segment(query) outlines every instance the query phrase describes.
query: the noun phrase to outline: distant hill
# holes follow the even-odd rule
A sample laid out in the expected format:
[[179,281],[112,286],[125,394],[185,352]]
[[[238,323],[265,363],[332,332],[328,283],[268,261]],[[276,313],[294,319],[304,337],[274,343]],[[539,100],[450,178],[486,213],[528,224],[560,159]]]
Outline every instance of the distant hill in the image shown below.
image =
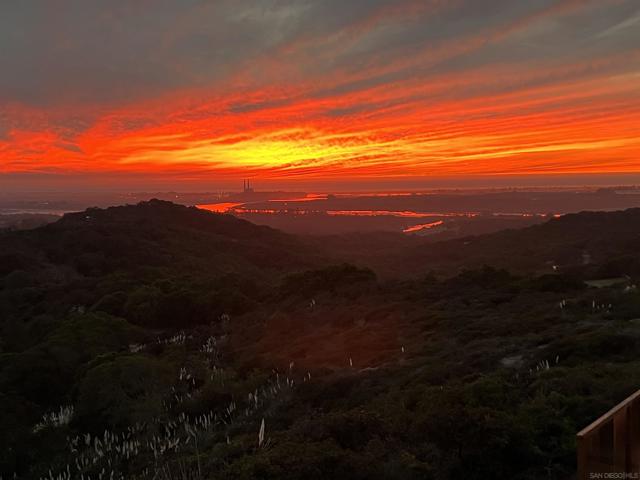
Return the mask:
[[83,275],[96,276],[123,268],[130,269],[136,266],[174,268],[178,266],[211,273],[228,273],[259,274],[266,271],[281,271],[314,265],[315,252],[292,236],[264,226],[258,226],[230,215],[218,214],[157,200],[104,209],[92,208],[83,212],[67,214],[56,222],[31,231],[9,233],[0,237],[0,246],[4,263],[27,263],[69,265]]
[[[60,318],[71,311],[95,311],[129,319],[133,323],[150,327],[186,327],[216,321],[224,312],[236,314],[247,311],[287,275],[317,267],[322,261],[317,249],[290,235],[227,215],[209,212],[164,201],[153,200],[137,204],[104,209],[92,208],[83,212],[67,214],[57,222],[32,230],[0,233],[0,314],[16,325],[30,325],[42,311]],[[23,337],[14,336],[18,345],[29,345],[29,333]],[[49,328],[35,322],[30,328],[41,332]],[[12,297],[18,291],[28,293],[16,298]]]
[[60,218],[58,215],[34,213],[13,213],[11,214],[0,214],[0,230],[23,230],[36,228],[55,221]]
[[640,208],[611,212],[584,212],[565,215],[534,226],[437,242],[383,232],[324,237],[299,237],[265,226],[259,226],[231,215],[214,213],[158,200],[136,204],[67,214],[58,221],[30,231],[6,232],[0,235],[0,274],[18,269],[31,270],[49,265],[70,267],[72,271],[84,276],[97,276],[122,270],[160,268],[204,273],[208,275],[239,274],[257,279],[325,265],[330,258],[333,263],[350,261],[389,276],[415,275],[433,271],[446,275],[455,273],[458,269],[490,265],[515,271],[540,273],[571,269],[591,270],[594,275],[619,275],[640,269]]
[[581,268],[600,269],[602,274],[614,274],[627,273],[619,270],[640,269],[640,208],[613,212],[581,212],[552,219],[543,224],[516,230],[506,230],[486,235],[462,238],[433,244],[425,244],[411,249],[403,261],[408,265],[418,265],[422,268],[445,269],[464,267],[469,268],[484,264],[519,271],[552,271],[554,265],[559,269]]

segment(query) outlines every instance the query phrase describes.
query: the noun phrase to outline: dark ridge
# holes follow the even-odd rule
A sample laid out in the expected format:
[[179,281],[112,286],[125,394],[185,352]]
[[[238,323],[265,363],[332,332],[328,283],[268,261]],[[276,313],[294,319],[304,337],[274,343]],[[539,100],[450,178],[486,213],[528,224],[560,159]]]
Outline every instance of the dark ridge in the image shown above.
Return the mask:
[[6,254],[18,265],[20,254],[40,259],[42,263],[74,265],[84,275],[98,275],[132,266],[173,268],[186,266],[196,271],[208,271],[213,274],[242,272],[258,275],[261,270],[287,271],[315,266],[318,258],[316,250],[301,242],[296,237],[265,226],[259,226],[230,215],[215,213],[158,200],[150,200],[139,204],[105,208],[90,208],[82,212],[66,214],[57,222],[29,231],[9,233],[0,238]]
[[407,262],[441,268],[458,268],[464,265],[470,267],[485,264],[514,270],[533,271],[549,269],[553,266],[568,268],[604,263],[616,257],[627,255],[636,255],[640,247],[640,209],[633,208],[622,211],[608,212],[581,212],[552,219],[542,224],[516,230],[506,230],[480,236],[468,237],[425,245],[414,249],[408,255]]

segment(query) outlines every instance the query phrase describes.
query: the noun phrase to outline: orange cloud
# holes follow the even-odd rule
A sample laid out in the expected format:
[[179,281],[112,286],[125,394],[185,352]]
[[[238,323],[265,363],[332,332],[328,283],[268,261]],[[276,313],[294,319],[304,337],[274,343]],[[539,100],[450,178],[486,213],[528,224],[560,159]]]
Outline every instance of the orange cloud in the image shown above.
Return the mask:
[[[640,171],[640,53],[634,49],[590,55],[567,62],[565,57],[474,61],[473,54],[528,31],[531,25],[579,10],[585,2],[566,1],[458,38],[448,38],[386,62],[369,55],[358,69],[342,63],[325,72],[303,73],[287,59],[317,48],[326,60],[341,42],[344,49],[356,51],[379,27],[399,21],[411,21],[412,15],[435,15],[445,8],[444,3],[403,2],[395,8],[379,8],[365,18],[344,27],[320,43],[312,33],[279,44],[274,58],[263,57],[246,63],[221,81],[196,87],[178,87],[148,98],[116,103],[101,102],[35,107],[13,102],[2,107],[10,127],[0,132],[0,173],[139,174],[193,179],[255,177],[268,179],[409,178],[415,176],[617,173]],[[380,57],[387,60],[395,50],[391,49]],[[469,63],[456,64],[462,56]]]

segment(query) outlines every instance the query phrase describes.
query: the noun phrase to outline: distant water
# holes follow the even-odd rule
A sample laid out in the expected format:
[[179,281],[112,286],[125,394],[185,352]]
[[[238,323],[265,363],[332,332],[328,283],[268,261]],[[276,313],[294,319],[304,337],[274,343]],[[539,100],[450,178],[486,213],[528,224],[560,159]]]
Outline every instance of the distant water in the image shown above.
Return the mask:
[[236,203],[224,202],[226,203],[221,203],[207,204],[197,205],[197,208],[214,212],[220,213],[224,213],[232,210],[236,207],[243,205],[242,203]]
[[[299,215],[322,214],[330,216],[389,216],[411,218],[454,217],[477,217],[482,214],[479,212],[426,212],[409,210],[397,211],[393,211],[381,209],[375,210],[328,210],[322,209],[312,210],[297,208],[287,208],[287,207],[268,209],[269,208],[252,208],[250,203],[217,203],[213,204],[196,205],[197,208],[222,213],[253,214],[260,214],[267,215],[280,214]],[[497,217],[544,217],[548,214],[540,213],[502,212],[495,212],[487,215]]]
[[44,214],[61,216],[67,213],[71,213],[75,211],[69,210],[57,210],[35,209],[18,209],[4,208],[0,208],[0,215],[35,214]]

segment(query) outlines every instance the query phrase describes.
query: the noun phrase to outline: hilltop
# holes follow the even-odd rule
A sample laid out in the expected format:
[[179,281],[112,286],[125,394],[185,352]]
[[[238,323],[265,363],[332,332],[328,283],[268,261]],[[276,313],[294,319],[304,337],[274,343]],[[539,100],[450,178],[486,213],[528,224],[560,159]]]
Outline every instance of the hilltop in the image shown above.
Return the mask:
[[137,204],[104,209],[92,208],[83,212],[66,214],[58,221],[38,229],[6,237],[5,242],[17,241],[24,243],[36,253],[55,263],[74,263],[85,274],[110,272],[120,268],[138,266],[158,266],[173,268],[176,263],[189,263],[189,267],[198,270],[210,269],[218,273],[231,273],[235,271],[270,270],[282,271],[296,266],[313,265],[312,252],[294,237],[270,228],[256,225],[229,215],[213,213],[160,200],[152,200]]

